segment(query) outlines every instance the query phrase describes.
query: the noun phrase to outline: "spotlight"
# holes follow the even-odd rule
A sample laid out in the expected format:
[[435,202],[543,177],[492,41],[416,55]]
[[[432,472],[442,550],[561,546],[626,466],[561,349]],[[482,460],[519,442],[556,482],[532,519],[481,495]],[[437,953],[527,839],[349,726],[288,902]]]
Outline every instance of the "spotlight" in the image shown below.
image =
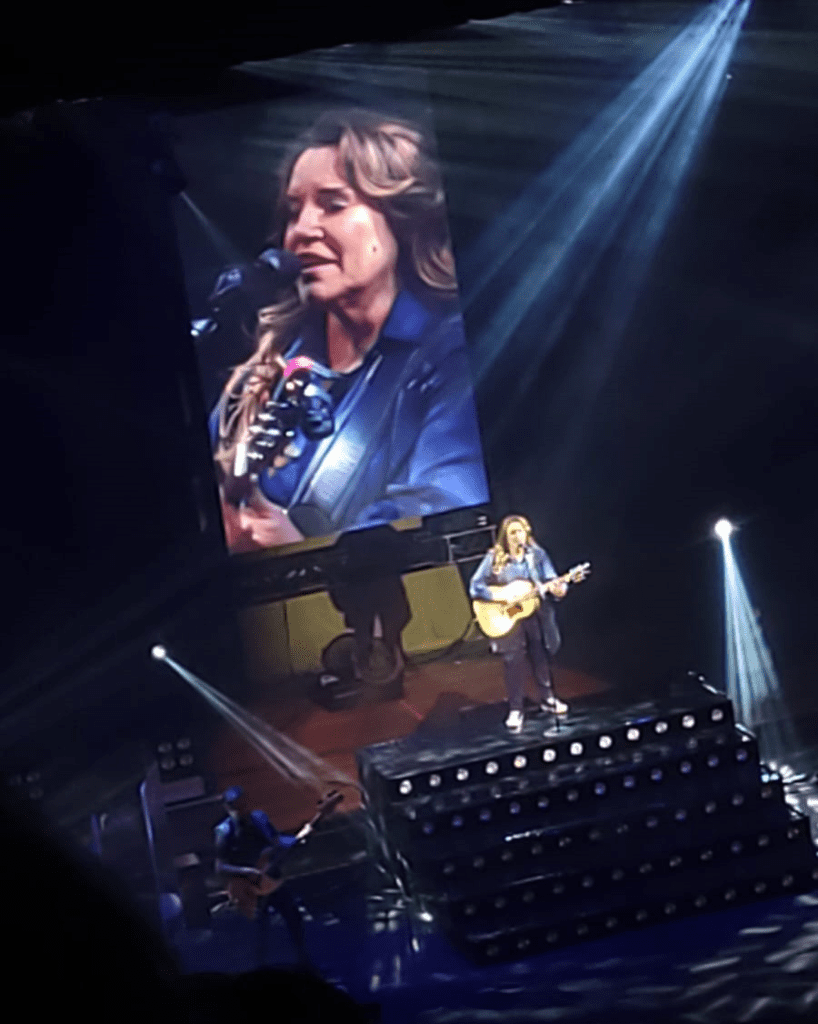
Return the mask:
[[151,649],[151,656],[156,660],[162,661],[166,659],[167,655],[167,650],[162,644],[156,644]]
[[735,529],[733,525],[729,520],[722,518],[717,521],[714,527],[714,534],[723,542],[727,541]]

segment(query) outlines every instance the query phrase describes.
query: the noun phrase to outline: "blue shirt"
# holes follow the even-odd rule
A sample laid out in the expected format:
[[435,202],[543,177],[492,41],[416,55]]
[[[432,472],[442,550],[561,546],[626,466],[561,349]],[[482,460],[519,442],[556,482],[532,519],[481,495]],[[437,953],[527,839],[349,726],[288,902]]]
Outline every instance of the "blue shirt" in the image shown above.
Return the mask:
[[556,578],[557,574],[547,553],[537,545],[528,546],[521,561],[509,559],[497,573],[493,568],[493,551],[488,552],[473,574],[470,585],[470,596],[474,599],[491,600],[492,596],[488,585],[501,586],[520,579],[529,580],[535,583],[543,583],[550,579]]
[[[258,485],[269,501],[290,511],[293,520],[306,536],[378,525],[402,518],[427,515],[488,502],[489,497],[462,321],[458,310],[400,291],[378,339],[358,369],[342,377],[330,390],[335,402],[336,433],[324,442],[296,438],[303,447],[300,455],[281,469],[263,472]],[[324,314],[307,319],[302,333],[284,356],[306,355],[327,365]],[[377,388],[383,397],[365,417],[367,391]],[[215,441],[218,428],[218,406],[211,418],[211,434]],[[301,526],[305,509],[312,528]],[[345,481],[351,481],[339,499]]]

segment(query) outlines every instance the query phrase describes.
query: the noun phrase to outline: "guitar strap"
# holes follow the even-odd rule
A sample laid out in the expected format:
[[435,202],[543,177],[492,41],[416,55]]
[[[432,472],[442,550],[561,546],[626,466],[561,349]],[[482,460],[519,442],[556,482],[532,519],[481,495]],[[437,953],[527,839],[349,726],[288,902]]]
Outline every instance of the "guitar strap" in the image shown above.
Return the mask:
[[344,520],[357,488],[375,453],[383,446],[389,432],[388,426],[400,394],[434,349],[445,332],[452,328],[448,317],[418,346],[406,344],[386,352],[377,352],[371,363],[355,382],[336,412],[336,432],[320,443],[291,500],[288,511],[293,521],[304,534],[313,536],[335,532]]
[[539,579],[534,560],[534,550],[529,547],[526,551],[525,559],[527,564],[531,581],[537,584],[545,581]]

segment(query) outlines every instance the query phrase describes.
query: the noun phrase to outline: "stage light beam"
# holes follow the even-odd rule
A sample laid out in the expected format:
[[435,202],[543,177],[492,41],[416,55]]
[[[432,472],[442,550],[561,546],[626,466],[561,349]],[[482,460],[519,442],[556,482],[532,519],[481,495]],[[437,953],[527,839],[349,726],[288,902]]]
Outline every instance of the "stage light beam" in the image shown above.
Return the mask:
[[156,644],[151,649],[151,657],[156,660],[163,661],[167,659],[167,650],[162,644]]
[[726,520],[720,520],[713,529],[719,538],[723,564],[726,691],[735,708],[736,720],[757,734],[760,751],[764,760],[776,766],[787,764],[797,746],[796,730],[768,647],[762,631],[760,612],[751,599],[737,562],[731,538],[736,529]]
[[[462,263],[463,305],[477,325],[473,348],[478,385],[508,365],[520,368],[509,382],[504,414],[496,416],[494,430],[501,430],[517,401],[534,386],[544,360],[555,346],[615,239],[619,256],[609,278],[597,289],[598,323],[592,360],[558,399],[570,409],[562,457],[567,458],[586,428],[587,417],[577,415],[578,406],[589,410],[604,385],[648,269],[681,194],[684,181],[713,120],[727,80],[726,73],[752,0],[716,0],[705,5],[645,70],[634,79],[488,229]],[[536,324],[536,330],[520,330],[523,322]]]
[[238,704],[179,663],[159,644],[151,652],[155,658],[154,651],[159,648],[164,652],[161,660],[184,680],[263,757],[268,764],[290,781],[312,787],[319,791],[325,790],[327,786],[340,784],[360,790],[359,784],[345,773],[243,708]]

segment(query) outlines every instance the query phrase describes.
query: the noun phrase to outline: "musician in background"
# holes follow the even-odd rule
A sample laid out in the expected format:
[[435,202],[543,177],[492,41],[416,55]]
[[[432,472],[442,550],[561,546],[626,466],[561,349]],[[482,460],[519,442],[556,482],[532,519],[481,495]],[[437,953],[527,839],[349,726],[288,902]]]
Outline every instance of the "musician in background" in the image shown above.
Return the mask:
[[510,515],[500,523],[496,545],[487,553],[473,575],[470,584],[470,597],[491,602],[494,596],[488,587],[505,585],[517,580],[528,580],[538,589],[541,598],[536,612],[517,622],[509,633],[492,641],[492,651],[502,656],[505,682],[509,704],[509,713],[505,724],[513,733],[522,730],[527,662],[531,665],[542,710],[557,714],[566,714],[569,709],[554,693],[550,661],[559,648],[561,640],[555,617],[554,601],[563,599],[567,591],[567,583],[557,580],[557,574],[548,555],[534,540],[530,524],[522,515]]
[[[246,796],[240,787],[233,787],[225,792],[224,799],[227,817],[217,825],[215,832],[216,872],[227,878],[243,878],[255,884],[262,882],[262,873],[257,866],[263,854],[282,852],[295,844],[299,839],[280,834],[271,823],[266,813],[260,810],[249,811]],[[256,913],[258,966],[264,966],[271,914],[276,911],[280,914],[286,925],[300,964],[310,970],[314,970],[306,948],[303,922],[299,908],[284,884],[267,895],[259,898]],[[281,877],[280,869],[269,872],[273,878]]]

